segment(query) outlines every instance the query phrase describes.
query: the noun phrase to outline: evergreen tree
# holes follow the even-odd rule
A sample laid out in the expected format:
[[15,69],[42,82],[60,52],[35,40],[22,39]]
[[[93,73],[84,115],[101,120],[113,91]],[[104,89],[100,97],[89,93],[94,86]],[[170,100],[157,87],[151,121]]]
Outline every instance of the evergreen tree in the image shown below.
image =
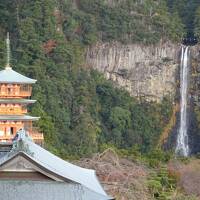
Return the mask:
[[198,7],[197,11],[196,11],[194,23],[195,27],[194,32],[197,37],[200,38],[200,7]]
[[5,37],[7,31],[11,32],[12,48],[12,62],[13,68],[20,72],[38,80],[33,89],[33,98],[39,101],[30,109],[33,115],[42,117],[36,124],[44,134],[46,148],[65,158],[70,158],[89,155],[98,151],[101,146],[112,144],[119,148],[129,149],[137,145],[142,153],[154,148],[165,125],[169,121],[171,106],[163,100],[163,104],[149,103],[140,103],[129,95],[126,91],[116,88],[111,81],[107,81],[102,75],[95,71],[84,68],[84,56],[85,50],[88,46],[98,41],[120,41],[124,43],[130,42],[155,43],[162,39],[178,41],[183,32],[179,17],[174,12],[174,17],[170,16],[164,0],[157,2],[150,0],[136,1],[128,0],[124,2],[118,1],[112,6],[103,0],[82,0],[79,4],[77,9],[70,0],[35,0],[24,0],[4,1],[0,0],[0,26],[2,31],[0,35],[0,59],[4,67]]

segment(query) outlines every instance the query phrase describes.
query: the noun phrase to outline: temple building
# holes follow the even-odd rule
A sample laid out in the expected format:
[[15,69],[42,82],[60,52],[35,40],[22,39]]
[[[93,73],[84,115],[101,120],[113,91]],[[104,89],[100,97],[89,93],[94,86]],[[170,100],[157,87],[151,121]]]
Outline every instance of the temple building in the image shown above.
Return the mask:
[[7,200],[72,200],[112,200],[113,198],[109,197],[103,189],[98,180],[95,172],[96,171],[79,167],[61,159],[33,142],[31,138],[26,133],[24,130],[19,130],[16,138],[13,142],[13,146],[10,151],[0,158],[0,199]]
[[8,55],[6,68],[0,72],[0,154],[0,199],[5,200],[87,200],[112,200],[114,199],[108,196],[99,182],[94,170],[82,168],[63,160],[45,149],[40,145],[43,140],[43,135],[37,132],[35,134],[32,126],[32,122],[40,118],[27,115],[27,105],[34,103],[36,101],[30,99],[32,89],[32,85],[37,81],[24,76],[12,70],[9,64],[9,39],[8,37],[7,42]]
[[4,70],[0,71],[0,143],[7,143],[12,141],[16,134],[20,129],[24,129],[29,132],[29,134],[36,143],[43,144],[43,134],[39,133],[35,128],[33,128],[32,122],[38,120],[40,117],[34,117],[27,115],[27,106],[36,102],[36,101],[30,99],[32,91],[32,86],[36,81],[36,80],[29,78],[18,73],[11,68],[10,63],[10,44],[9,37],[7,39],[7,62],[6,66]]

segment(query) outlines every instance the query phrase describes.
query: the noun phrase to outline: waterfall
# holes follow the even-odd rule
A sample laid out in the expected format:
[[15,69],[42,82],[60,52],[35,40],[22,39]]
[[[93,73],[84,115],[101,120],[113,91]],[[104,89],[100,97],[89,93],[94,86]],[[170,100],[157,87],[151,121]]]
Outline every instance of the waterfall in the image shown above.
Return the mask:
[[188,81],[189,63],[189,47],[182,47],[181,59],[181,63],[180,68],[181,66],[180,73],[180,108],[180,126],[179,126],[177,139],[176,152],[178,154],[187,157],[189,154],[190,153],[188,141],[188,133],[187,114],[187,105],[188,93],[187,95],[188,89],[188,85],[189,79]]

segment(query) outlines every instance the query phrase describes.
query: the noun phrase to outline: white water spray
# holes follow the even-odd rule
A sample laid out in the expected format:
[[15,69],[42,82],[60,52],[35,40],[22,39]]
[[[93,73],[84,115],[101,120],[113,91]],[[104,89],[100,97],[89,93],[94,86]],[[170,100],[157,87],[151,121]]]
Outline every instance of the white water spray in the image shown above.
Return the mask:
[[181,61],[180,80],[180,90],[181,100],[180,104],[181,108],[180,113],[180,126],[178,132],[177,142],[176,149],[176,153],[183,156],[187,157],[189,154],[190,153],[188,141],[188,133],[187,114],[187,102],[188,96],[187,98],[188,92],[188,85],[189,79],[188,81],[189,63],[189,48],[187,47],[182,47]]

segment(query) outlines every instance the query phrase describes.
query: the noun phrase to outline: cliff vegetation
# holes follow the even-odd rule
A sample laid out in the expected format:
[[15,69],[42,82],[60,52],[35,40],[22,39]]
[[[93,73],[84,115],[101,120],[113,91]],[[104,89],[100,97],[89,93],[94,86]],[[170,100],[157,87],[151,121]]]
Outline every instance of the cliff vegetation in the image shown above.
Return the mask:
[[109,145],[127,149],[136,146],[144,153],[150,150],[156,145],[160,135],[169,119],[172,111],[170,99],[166,97],[161,103],[139,101],[133,98],[126,92],[115,87],[112,82],[105,80],[102,75],[93,70],[87,70],[84,61],[84,49],[97,41],[107,41],[118,40],[122,42],[131,42],[154,43],[160,40],[178,40],[182,31],[182,25],[178,16],[174,17],[168,12],[166,2],[162,0],[158,2],[152,1],[120,1],[114,4],[104,1],[87,0],[77,1],[62,0],[58,1],[50,0],[19,0],[11,1],[0,1],[0,13],[1,43],[0,47],[1,53],[1,64],[3,68],[5,61],[5,34],[7,30],[11,33],[12,47],[12,64],[14,69],[38,80],[33,92],[33,98],[38,100],[37,104],[31,109],[32,114],[42,116],[37,125],[45,135],[45,141],[48,148],[63,157],[76,157],[90,155],[98,151],[102,145]]
[[[63,158],[72,159],[89,156],[95,153],[100,152],[110,147],[115,149],[127,157],[136,156],[147,158],[147,162],[150,167],[158,167],[158,171],[150,177],[148,188],[154,199],[167,199],[176,189],[175,180],[169,177],[164,167],[163,171],[160,164],[170,161],[170,153],[164,153],[157,147],[161,135],[170,121],[173,111],[171,98],[167,96],[159,103],[134,98],[127,92],[116,87],[114,83],[105,79],[103,75],[96,71],[88,68],[85,61],[86,49],[97,42],[111,42],[116,41],[126,44],[138,43],[142,45],[153,44],[164,41],[180,42],[187,31],[181,8],[176,8],[179,2],[182,7],[182,0],[174,4],[165,0],[118,0],[114,1],[102,0],[6,0],[0,0],[0,60],[1,68],[5,67],[5,38],[7,30],[11,33],[12,65],[14,69],[39,81],[34,87],[32,98],[39,100],[30,110],[33,115],[41,116],[41,120],[36,124],[44,134],[46,148]],[[199,32],[199,8],[197,10],[194,22],[197,26],[193,29],[198,36]]]

